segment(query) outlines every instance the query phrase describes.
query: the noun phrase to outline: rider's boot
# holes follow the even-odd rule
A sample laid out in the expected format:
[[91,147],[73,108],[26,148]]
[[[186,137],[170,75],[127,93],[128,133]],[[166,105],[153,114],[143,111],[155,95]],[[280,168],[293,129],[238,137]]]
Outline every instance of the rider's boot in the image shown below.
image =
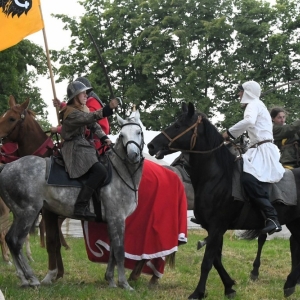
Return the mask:
[[266,219],[265,222],[265,226],[260,233],[264,234],[268,233],[270,235],[274,233],[275,232],[280,232],[282,229],[278,219],[276,210],[275,209],[267,198],[255,198],[257,199],[253,199],[253,201],[260,209],[264,214]]
[[95,219],[96,217],[96,215],[95,214],[90,212],[89,207],[89,202],[95,190],[86,185],[83,185],[83,186],[78,196],[75,204],[74,213],[75,217],[79,219]]

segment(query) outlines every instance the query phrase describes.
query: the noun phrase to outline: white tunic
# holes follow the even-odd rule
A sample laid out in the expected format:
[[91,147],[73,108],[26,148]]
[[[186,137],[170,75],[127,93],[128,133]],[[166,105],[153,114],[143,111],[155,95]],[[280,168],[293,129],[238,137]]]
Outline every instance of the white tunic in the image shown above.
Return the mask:
[[[247,131],[250,139],[250,146],[265,140],[273,140],[272,125],[271,117],[264,103],[256,97],[249,97],[244,93],[241,103],[248,103],[244,113],[244,119],[233,126],[228,130],[231,135],[236,138],[240,136],[243,132]],[[280,157],[279,149],[275,144],[268,142],[269,143],[264,143],[255,148],[250,148],[246,153],[242,155],[244,164],[243,168],[244,172],[252,174],[255,177],[262,182],[269,182],[271,183],[280,181],[285,171],[279,161]]]

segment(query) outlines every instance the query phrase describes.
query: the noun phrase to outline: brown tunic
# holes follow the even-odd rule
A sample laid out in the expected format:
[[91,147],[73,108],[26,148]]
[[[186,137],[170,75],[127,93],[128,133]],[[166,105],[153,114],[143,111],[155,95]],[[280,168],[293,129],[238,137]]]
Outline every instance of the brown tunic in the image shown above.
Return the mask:
[[71,107],[69,107],[64,111],[62,113],[62,117],[65,113],[61,133],[61,135],[64,140],[61,151],[65,164],[66,170],[71,178],[78,178],[87,172],[98,160],[96,149],[88,141],[85,137],[86,126],[93,131],[100,139],[106,136],[100,125],[96,123],[96,121],[103,118],[103,109],[88,113]]

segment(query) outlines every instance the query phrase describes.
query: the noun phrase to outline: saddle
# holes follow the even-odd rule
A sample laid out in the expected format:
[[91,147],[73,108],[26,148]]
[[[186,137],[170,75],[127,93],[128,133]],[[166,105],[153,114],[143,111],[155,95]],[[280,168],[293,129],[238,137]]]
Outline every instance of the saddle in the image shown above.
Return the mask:
[[184,156],[183,153],[178,157],[176,158],[170,166],[175,167],[178,169],[182,177],[183,182],[190,183],[191,183],[190,174],[189,176],[190,172],[191,167],[190,167],[189,163]]
[[[297,202],[298,194],[300,197],[300,190],[296,183],[300,180],[300,173],[297,169],[290,170],[285,168],[285,172],[283,178],[279,182],[275,183],[269,184],[269,195],[271,203],[279,202],[285,205],[292,206],[296,206]],[[246,194],[241,184],[241,174],[243,170],[243,162],[241,158],[235,162],[232,184],[232,195],[235,200],[244,201],[250,201]],[[299,180],[296,180],[297,177]]]
[[[46,182],[48,185],[64,187],[73,187],[80,188],[86,183],[88,175],[86,174],[78,178],[74,179],[69,177],[69,175],[66,171],[64,162],[62,156],[51,156],[50,158],[46,158]],[[97,216],[96,221],[101,222],[103,221],[101,203],[98,196],[100,194],[100,190],[103,186],[107,185],[111,182],[112,176],[112,167],[111,163],[106,154],[103,154],[98,157],[100,163],[104,165],[107,171],[107,176],[104,182],[94,193],[92,197],[95,213]]]

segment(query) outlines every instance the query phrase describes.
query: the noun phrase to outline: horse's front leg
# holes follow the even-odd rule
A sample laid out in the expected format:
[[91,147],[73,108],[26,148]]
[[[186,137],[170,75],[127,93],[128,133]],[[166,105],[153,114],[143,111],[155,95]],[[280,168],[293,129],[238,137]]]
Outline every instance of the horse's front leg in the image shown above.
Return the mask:
[[36,276],[35,276],[26,259],[22,252],[22,248],[24,244],[25,239],[28,234],[31,227],[30,221],[34,222],[36,216],[30,216],[30,212],[25,212],[25,216],[15,217],[13,223],[8,232],[5,238],[11,254],[17,272],[17,276],[20,278],[22,287],[26,287],[30,286],[35,287],[40,285],[40,283]]
[[[111,250],[109,263],[113,264],[107,268],[106,277],[109,277],[111,280],[111,275],[113,278],[113,269],[116,263],[118,270],[118,285],[124,289],[133,290],[133,289],[129,284],[126,278],[124,264],[125,258],[124,241],[125,227],[125,218],[120,216],[111,217],[108,223],[108,229],[111,242]],[[113,254],[113,259],[112,257]]]
[[226,297],[230,298],[234,298],[236,294],[236,291],[233,289],[232,288],[235,283],[235,282],[229,275],[225,269],[222,263],[222,253],[223,241],[223,237],[220,245],[219,246],[218,250],[217,255],[213,263],[213,264],[219,275],[223,283],[224,287],[224,293]]
[[221,257],[221,250],[220,246],[222,245],[224,230],[213,230],[211,231],[210,231],[207,239],[207,243],[204,256],[201,265],[201,272],[200,279],[197,286],[195,290],[188,298],[189,299],[203,299],[207,296],[205,292],[208,275],[214,263],[218,261],[216,259],[219,254]]
[[117,286],[114,280],[114,269],[116,264],[115,261],[113,251],[113,247],[111,244],[110,249],[110,253],[109,258],[105,275],[105,280],[108,282],[109,286],[109,287],[116,288]]

